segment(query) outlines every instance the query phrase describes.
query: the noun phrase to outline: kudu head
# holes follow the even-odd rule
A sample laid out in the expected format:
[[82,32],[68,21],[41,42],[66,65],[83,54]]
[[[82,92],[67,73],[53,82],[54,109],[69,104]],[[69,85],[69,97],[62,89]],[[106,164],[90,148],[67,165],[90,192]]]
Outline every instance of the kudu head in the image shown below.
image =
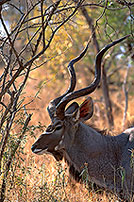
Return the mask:
[[75,72],[73,66],[73,64],[80,60],[85,54],[88,48],[88,43],[87,45],[83,52],[76,58],[71,61],[68,66],[69,74],[70,72],[71,78],[70,85],[67,91],[61,96],[53,100],[49,103],[48,109],[49,115],[51,119],[51,124],[47,127],[46,131],[42,134],[32,146],[32,151],[37,154],[50,153],[54,155],[54,156],[57,160],[61,160],[63,156],[62,152],[65,148],[66,143],[67,144],[71,144],[73,141],[80,122],[85,122],[83,121],[87,120],[92,117],[93,113],[93,102],[91,97],[89,97],[80,105],[76,102],[74,102],[66,108],[67,104],[71,101],[75,99],[92,93],[97,87],[100,82],[101,76],[101,61],[104,54],[109,48],[113,46],[127,38],[129,36],[126,36],[113,42],[103,48],[97,55],[95,61],[95,77],[93,81],[88,87],[75,91],[74,91],[76,83],[76,77]]

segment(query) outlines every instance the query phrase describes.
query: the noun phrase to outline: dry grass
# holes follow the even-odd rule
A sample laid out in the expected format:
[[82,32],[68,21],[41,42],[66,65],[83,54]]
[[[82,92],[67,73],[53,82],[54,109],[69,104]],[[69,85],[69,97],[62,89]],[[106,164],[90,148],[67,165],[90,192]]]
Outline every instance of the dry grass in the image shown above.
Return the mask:
[[[96,202],[100,201],[107,202],[113,202],[117,201],[117,198],[113,195],[109,193],[103,192],[101,194],[96,191],[92,190],[88,191],[88,190],[84,184],[74,183],[69,181],[66,168],[65,167],[61,165],[56,163],[49,155],[49,157],[45,155],[42,157],[38,158],[28,154],[29,158],[30,159],[26,159],[27,155],[23,163],[22,163],[20,168],[17,168],[14,178],[13,183],[13,185],[9,187],[8,188],[6,195],[6,200],[4,201],[34,202],[43,202],[52,201],[81,202],[88,202],[86,201],[92,202],[90,201]],[[8,180],[10,180],[10,176]]]
[[[68,172],[65,163],[60,164],[55,162],[54,158],[48,155],[38,156],[31,152],[31,146],[35,139],[34,137],[27,134],[27,139],[26,143],[22,143],[26,146],[22,154],[19,150],[17,153],[8,178],[7,185],[6,197],[5,202],[9,201],[16,202],[41,202],[50,201],[82,202],[86,201],[87,202],[96,202],[100,201],[107,202],[117,202],[118,200],[115,196],[109,193],[103,192],[101,194],[93,190],[88,191],[85,185],[80,184],[72,183],[68,180]],[[39,121],[43,125],[47,125],[50,120],[46,111],[46,108],[50,100],[60,93],[56,91],[54,93],[53,88],[48,82],[41,90],[37,98],[34,97],[39,89],[37,88],[39,85],[39,80],[30,79],[26,87],[25,92],[25,103],[32,100],[34,98],[33,102],[28,106],[27,105],[27,110],[29,113],[33,113],[32,119],[30,125],[38,125]],[[124,105],[124,97],[123,92],[115,91],[117,92],[112,92],[111,96],[113,105],[114,122],[115,122],[114,132],[118,133],[122,131],[122,124]],[[95,101],[95,114],[90,123],[94,122],[97,127],[101,129],[104,129],[108,127],[105,112],[105,108],[103,102],[99,102]],[[133,106],[134,100],[134,95],[129,98],[129,104],[126,125],[131,125],[134,121],[134,110]],[[93,95],[94,100],[100,100],[101,94],[102,94],[101,90],[97,90]],[[41,134],[40,130],[36,130],[34,135],[37,137]],[[58,83],[60,89],[64,90]],[[80,83],[77,88],[81,87]],[[54,84],[57,86],[57,83]]]

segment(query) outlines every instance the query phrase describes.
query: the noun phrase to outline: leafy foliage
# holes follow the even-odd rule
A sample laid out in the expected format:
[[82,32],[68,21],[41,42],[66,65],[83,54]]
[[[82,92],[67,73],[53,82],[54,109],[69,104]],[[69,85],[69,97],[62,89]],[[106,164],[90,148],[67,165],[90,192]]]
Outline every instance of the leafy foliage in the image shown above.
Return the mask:
[[[79,0],[69,1],[54,0],[50,1],[30,1],[2,0],[0,3],[0,65],[0,129],[1,132],[0,137],[0,189],[1,201],[14,199],[16,197],[11,194],[10,190],[17,190],[18,199],[24,201],[28,201],[30,196],[24,197],[26,191],[33,197],[29,190],[30,185],[29,182],[33,185],[32,190],[38,195],[37,200],[34,196],[34,201],[47,201],[51,195],[51,201],[65,200],[69,202],[69,198],[66,194],[64,189],[68,184],[58,176],[64,177],[65,173],[63,169],[58,172],[55,182],[48,187],[47,178],[40,185],[35,188],[36,184],[32,183],[30,177],[34,175],[33,169],[35,162],[33,163],[32,157],[26,157],[26,147],[29,152],[32,139],[37,133],[41,133],[48,121],[48,117],[38,110],[40,108],[44,110],[45,104],[49,102],[53,97],[67,89],[68,81],[67,65],[70,60],[78,55],[85,46],[87,41],[91,41],[87,55],[76,67],[78,85],[78,89],[90,83],[94,76],[94,62],[95,56],[98,51],[97,45],[102,48],[110,41],[128,34],[131,34],[128,40],[120,46],[116,47],[107,54],[104,60],[108,83],[110,88],[109,92],[115,97],[112,93],[113,89],[120,91],[123,84],[124,86],[124,91],[129,93],[129,97],[134,95],[133,89],[134,85],[133,79],[134,77],[133,67],[134,63],[134,42],[133,38],[134,28],[134,7],[133,3],[125,1],[97,1],[92,2]],[[105,111],[103,103],[103,95],[96,95],[97,104],[95,109],[99,115],[98,116],[102,115],[102,126],[106,122],[104,117]],[[120,105],[120,98],[125,95],[118,93],[116,105],[118,110],[122,109]],[[129,109],[128,118],[132,117],[130,122],[133,123],[133,110]],[[36,175],[43,173],[43,168],[37,168]],[[59,186],[60,188],[61,198],[57,198]],[[99,123],[97,120],[97,114],[92,121]],[[127,110],[131,107],[125,105]],[[35,175],[33,179],[37,182]],[[99,106],[102,110],[97,110]],[[47,97],[44,98],[44,92]]]

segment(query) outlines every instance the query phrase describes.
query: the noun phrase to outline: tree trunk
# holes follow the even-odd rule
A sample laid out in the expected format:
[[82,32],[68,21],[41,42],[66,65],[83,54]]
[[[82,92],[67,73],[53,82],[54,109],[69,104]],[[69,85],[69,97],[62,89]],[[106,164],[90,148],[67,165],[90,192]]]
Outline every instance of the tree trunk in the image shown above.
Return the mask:
[[[109,94],[109,90],[107,81],[107,77],[104,67],[104,63],[102,66],[102,89],[105,105],[106,112],[107,116],[108,123],[110,128],[112,128],[114,126],[114,122],[112,112],[112,107],[110,98]],[[93,42],[95,48],[97,53],[100,51],[99,43],[98,42],[96,37],[95,28],[93,24],[93,21],[91,17],[89,16],[87,11],[85,7],[82,7],[80,8],[82,13],[86,20],[92,32]]]

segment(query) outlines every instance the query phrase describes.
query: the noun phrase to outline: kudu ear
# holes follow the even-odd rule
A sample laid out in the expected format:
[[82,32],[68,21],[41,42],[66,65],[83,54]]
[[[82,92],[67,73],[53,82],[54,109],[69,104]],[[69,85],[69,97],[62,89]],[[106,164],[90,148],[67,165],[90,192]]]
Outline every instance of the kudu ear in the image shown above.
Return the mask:
[[79,106],[76,102],[71,104],[66,111],[71,112],[67,114],[70,114],[72,116],[75,122],[77,121],[81,121],[83,122],[87,120],[92,117],[93,113],[93,101],[91,97],[89,97]]
[[80,108],[80,116],[79,117],[80,121],[85,121],[91,118],[93,114],[93,101],[91,97],[89,97],[80,105],[79,110]]
[[69,105],[65,112],[65,115],[73,114],[79,107],[78,103],[76,102],[74,102],[70,105]]

